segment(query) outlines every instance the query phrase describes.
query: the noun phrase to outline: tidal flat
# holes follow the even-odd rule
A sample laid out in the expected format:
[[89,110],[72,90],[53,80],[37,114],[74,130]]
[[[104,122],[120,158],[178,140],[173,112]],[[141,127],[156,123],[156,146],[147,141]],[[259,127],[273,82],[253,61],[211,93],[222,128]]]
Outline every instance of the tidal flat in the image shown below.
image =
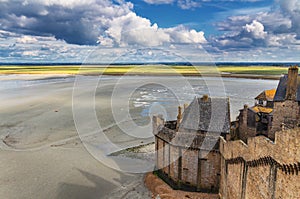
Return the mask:
[[[252,105],[255,98],[262,90],[276,88],[278,82],[274,80],[234,78],[204,77],[148,76],[114,76],[106,75],[101,77],[93,76],[45,75],[14,75],[0,75],[0,119],[0,198],[115,198],[150,198],[150,194],[143,184],[143,173],[125,172],[121,164],[127,164],[133,157],[121,156],[112,160],[119,164],[119,170],[113,169],[109,164],[99,161],[93,152],[87,150],[86,142],[95,147],[96,153],[102,153],[107,156],[117,151],[106,142],[112,143],[120,150],[141,145],[152,143],[154,139],[150,132],[124,132],[124,128],[130,128],[131,122],[138,126],[145,126],[151,124],[150,114],[163,114],[165,118],[171,120],[176,118],[177,106],[189,102],[197,95],[209,94],[213,96],[229,97],[231,104],[231,117],[233,121],[244,104]],[[89,108],[91,102],[95,102],[94,111],[101,130],[93,125],[84,111]],[[74,122],[74,109],[78,110],[77,114],[86,120],[82,123],[83,129],[87,129],[86,136],[78,132],[78,123]],[[118,117],[128,108],[130,117],[120,121]],[[74,99],[74,86],[79,79],[78,89]],[[107,139],[101,140],[103,133]],[[140,169],[145,166],[141,162]]]

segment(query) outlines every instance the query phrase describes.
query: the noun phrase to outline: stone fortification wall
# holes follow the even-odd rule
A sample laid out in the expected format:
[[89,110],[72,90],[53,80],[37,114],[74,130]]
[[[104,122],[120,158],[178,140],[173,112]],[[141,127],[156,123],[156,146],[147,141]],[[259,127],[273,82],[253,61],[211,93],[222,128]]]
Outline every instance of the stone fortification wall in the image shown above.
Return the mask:
[[[299,119],[300,111],[299,107],[299,103],[297,101],[287,100],[286,101],[280,102],[275,102],[274,105],[273,119],[271,131],[271,138],[274,138],[275,136],[275,132],[279,131],[283,128],[296,128],[300,120]],[[284,125],[284,127],[281,126]]]
[[258,137],[248,138],[248,142],[247,146],[242,140],[226,142],[222,137],[220,142],[221,164],[221,173],[220,192],[221,198],[229,199],[234,198],[249,199],[254,198],[258,199],[281,198],[289,199],[296,198],[300,195],[300,149],[300,129],[294,129],[276,133],[274,142],[267,138],[262,136]]

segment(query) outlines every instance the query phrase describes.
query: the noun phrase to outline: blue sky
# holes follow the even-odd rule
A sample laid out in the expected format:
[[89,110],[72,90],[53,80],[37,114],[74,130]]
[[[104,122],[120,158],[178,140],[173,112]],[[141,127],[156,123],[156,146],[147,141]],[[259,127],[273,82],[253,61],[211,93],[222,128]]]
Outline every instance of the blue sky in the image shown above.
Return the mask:
[[149,19],[154,23],[158,23],[162,27],[166,28],[183,24],[198,31],[205,30],[206,34],[214,34],[219,33],[213,23],[220,20],[224,20],[225,18],[234,14],[234,13],[249,14],[261,11],[266,11],[270,9],[273,5],[273,1],[268,0],[256,1],[209,1],[201,3],[197,6],[189,8],[182,8],[182,6],[178,5],[175,1],[169,4],[150,4],[140,0],[133,0],[134,5],[134,11],[139,15]]
[[300,0],[130,0],[70,0],[66,1],[58,0],[0,0],[0,62],[120,62],[183,61],[199,62],[203,61],[228,62],[236,61],[241,62],[253,61],[264,62],[300,62],[299,54],[300,50]]

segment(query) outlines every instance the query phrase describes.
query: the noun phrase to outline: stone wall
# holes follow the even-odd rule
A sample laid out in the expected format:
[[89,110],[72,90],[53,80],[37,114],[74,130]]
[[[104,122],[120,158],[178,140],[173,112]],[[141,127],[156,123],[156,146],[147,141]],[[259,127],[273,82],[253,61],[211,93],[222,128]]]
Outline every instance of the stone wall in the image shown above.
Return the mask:
[[[243,111],[242,109],[239,118],[239,124],[238,129],[237,138],[242,140],[245,142],[247,142],[248,137],[255,137],[257,133],[256,130],[255,116],[252,111],[249,111],[248,106],[245,105]],[[253,125],[248,125],[251,123]]]
[[222,137],[220,142],[221,162],[221,173],[220,192],[221,198],[228,199],[234,198],[249,199],[255,198],[260,199],[278,198],[290,199],[299,197],[300,193],[300,149],[300,129],[294,129],[276,133],[274,142],[263,136],[248,138],[248,144],[246,144],[240,140],[226,142]]
[[175,181],[177,182],[179,179],[178,173],[179,169],[178,167],[179,163],[179,148],[174,146],[170,146],[171,150],[170,151],[170,157],[171,161],[170,168],[170,173],[169,177],[170,177]]
[[154,135],[157,135],[159,131],[163,128],[165,124],[165,120],[164,120],[162,115],[157,115],[159,116],[153,116],[152,120],[153,132]]
[[204,152],[199,149],[173,145],[173,144],[168,142],[164,140],[160,137],[156,136],[156,156],[157,154],[156,161],[157,159],[156,166],[161,177],[175,189],[180,189],[194,191],[206,192],[213,193],[217,193],[219,189],[220,175],[220,155],[219,151],[213,150],[209,152]]
[[292,128],[297,127],[297,125],[299,122],[299,107],[298,102],[290,100],[285,100],[287,101],[279,102],[274,102],[273,120],[272,125],[270,139],[274,138],[275,134],[275,132],[280,131],[282,128],[282,124],[284,124],[285,128]]
[[184,150],[182,157],[182,181],[193,186],[197,186],[197,182],[198,164],[198,150]]
[[207,190],[213,192],[217,192],[219,188],[220,180],[220,169],[221,171],[220,162],[221,160],[219,151],[210,151],[205,158],[199,159],[201,162],[201,169],[200,182],[200,187],[205,190]]
[[261,165],[257,167],[247,167],[247,173],[245,187],[245,198],[253,199],[252,198],[258,199],[262,198],[267,199],[271,199],[274,193],[274,189],[273,185],[275,181],[274,175],[270,174],[275,171],[272,171],[272,167],[270,165],[266,164],[267,165]]
[[156,166],[158,169],[162,169],[164,166],[164,160],[163,155],[164,157],[164,151],[163,151],[164,149],[163,144],[164,144],[163,140],[157,139],[156,140],[156,153],[157,157],[156,160],[157,162]]
[[289,199],[294,199],[299,198],[300,194],[299,192],[300,188],[300,184],[299,173],[297,176],[293,175],[287,175],[284,171],[280,170],[277,173],[276,194],[277,192],[276,197],[276,198]]

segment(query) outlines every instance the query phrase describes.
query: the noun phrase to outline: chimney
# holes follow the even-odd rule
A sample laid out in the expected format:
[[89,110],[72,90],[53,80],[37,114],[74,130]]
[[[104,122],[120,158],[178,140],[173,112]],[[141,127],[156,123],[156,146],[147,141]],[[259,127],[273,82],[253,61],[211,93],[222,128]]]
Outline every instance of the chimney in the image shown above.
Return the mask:
[[298,66],[291,66],[288,71],[288,77],[286,93],[286,100],[296,100],[297,87],[298,71]]
[[243,119],[242,120],[244,126],[247,127],[248,115],[248,105],[245,104],[244,107],[242,114]]
[[185,103],[184,106],[184,112],[186,110],[189,105],[190,104]]
[[208,102],[209,98],[209,96],[205,94],[206,95],[202,95],[204,96],[200,99],[204,102]]
[[182,118],[182,107],[180,106],[178,106],[178,111],[177,120],[176,131],[178,131]]

